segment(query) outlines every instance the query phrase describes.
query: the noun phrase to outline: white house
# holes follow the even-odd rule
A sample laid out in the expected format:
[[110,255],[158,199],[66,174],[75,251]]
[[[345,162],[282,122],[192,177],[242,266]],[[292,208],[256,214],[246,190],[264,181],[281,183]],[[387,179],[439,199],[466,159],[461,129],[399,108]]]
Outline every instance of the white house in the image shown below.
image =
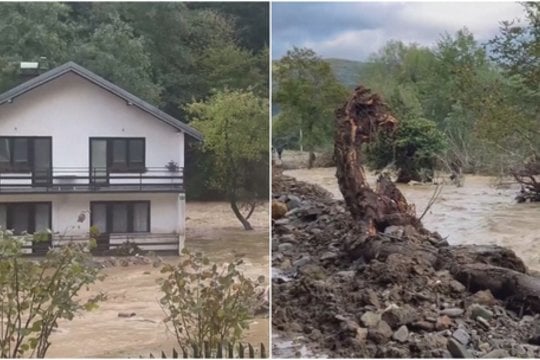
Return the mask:
[[79,65],[70,62],[34,78],[0,95],[0,227],[13,230],[17,233],[25,231],[30,233],[51,229],[53,233],[48,243],[29,243],[26,251],[37,253],[51,245],[56,245],[66,241],[82,241],[88,239],[90,229],[99,231],[98,247],[105,250],[128,240],[148,250],[181,250],[185,235],[185,194],[183,181],[185,135],[201,140],[201,133]]

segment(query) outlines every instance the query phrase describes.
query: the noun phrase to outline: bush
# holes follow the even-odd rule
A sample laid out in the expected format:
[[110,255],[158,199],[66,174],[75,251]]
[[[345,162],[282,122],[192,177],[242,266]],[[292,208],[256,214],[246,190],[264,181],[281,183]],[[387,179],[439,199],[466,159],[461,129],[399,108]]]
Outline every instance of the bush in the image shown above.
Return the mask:
[[227,265],[210,264],[209,260],[200,253],[193,254],[183,249],[183,255],[178,265],[165,265],[160,272],[169,276],[160,280],[161,289],[164,294],[160,302],[167,316],[165,321],[171,324],[179,345],[196,346],[200,349],[209,348],[215,349],[225,342],[234,343],[239,340],[244,330],[248,328],[248,324],[255,304],[257,285],[264,281],[263,275],[258,279],[258,283],[246,278],[236,267],[243,262],[239,258]]
[[84,301],[77,299],[79,291],[99,279],[98,270],[91,265],[89,249],[81,244],[72,244],[50,250],[44,259],[37,261],[22,257],[22,244],[33,236],[13,236],[13,232],[0,230],[0,358],[34,357],[43,358],[51,344],[49,338],[52,332],[58,325],[58,320],[63,319],[71,320],[78,311],[94,309],[105,296],[101,294]]
[[426,181],[431,180],[436,161],[437,155],[442,153],[446,146],[444,136],[437,128],[435,123],[429,120],[422,118],[413,118],[404,120],[393,134],[389,134],[381,133],[376,135],[378,139],[366,150],[368,163],[371,167],[377,170],[381,170],[391,164],[398,170],[398,177],[397,182],[401,182],[405,183],[412,180],[419,181]]

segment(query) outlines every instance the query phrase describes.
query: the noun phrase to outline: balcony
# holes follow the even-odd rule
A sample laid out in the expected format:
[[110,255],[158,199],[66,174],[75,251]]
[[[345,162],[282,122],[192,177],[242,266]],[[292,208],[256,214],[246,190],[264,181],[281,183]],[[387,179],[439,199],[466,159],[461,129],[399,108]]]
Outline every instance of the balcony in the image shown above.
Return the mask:
[[88,168],[80,167],[57,167],[52,169],[47,169],[31,172],[21,172],[15,173],[0,172],[0,194],[25,194],[48,193],[89,193],[98,192],[102,193],[133,192],[184,192],[183,179],[183,167],[172,171],[166,168],[146,168],[138,172],[116,172],[106,169],[94,168],[91,172]]

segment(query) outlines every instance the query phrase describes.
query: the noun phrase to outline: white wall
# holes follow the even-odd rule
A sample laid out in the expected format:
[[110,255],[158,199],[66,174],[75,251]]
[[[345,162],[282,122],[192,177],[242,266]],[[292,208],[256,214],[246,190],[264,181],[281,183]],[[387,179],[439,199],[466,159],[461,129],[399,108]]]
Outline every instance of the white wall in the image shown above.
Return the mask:
[[0,105],[0,136],[53,136],[53,167],[89,167],[89,137],[146,137],[146,167],[162,167],[171,160],[177,162],[180,167],[184,167],[184,134],[171,126],[133,106],[129,106],[125,101],[83,78],[71,72],[14,99],[12,104],[7,103]]

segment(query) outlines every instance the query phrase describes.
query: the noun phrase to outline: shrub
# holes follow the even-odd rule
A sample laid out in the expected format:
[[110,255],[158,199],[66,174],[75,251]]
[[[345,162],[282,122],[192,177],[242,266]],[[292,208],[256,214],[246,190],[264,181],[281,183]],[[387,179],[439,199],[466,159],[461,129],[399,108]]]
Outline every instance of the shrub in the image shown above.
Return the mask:
[[49,338],[52,332],[58,325],[58,320],[63,319],[71,320],[78,311],[94,309],[99,301],[104,299],[103,293],[84,301],[77,299],[78,291],[100,279],[97,268],[92,267],[88,247],[78,244],[72,244],[52,249],[47,253],[46,257],[38,261],[23,258],[22,247],[24,242],[30,240],[32,236],[13,236],[13,232],[0,230],[0,358],[34,357],[43,358],[51,344]]
[[239,258],[227,265],[210,264],[209,260],[200,253],[193,254],[183,249],[183,255],[178,265],[165,265],[160,272],[169,276],[160,280],[161,289],[164,294],[160,302],[167,316],[164,321],[171,324],[179,345],[196,346],[200,349],[205,348],[216,348],[225,342],[233,343],[240,339],[242,333],[248,326],[256,296],[256,287],[264,281],[263,275],[255,282],[244,276],[237,268],[242,262]]

